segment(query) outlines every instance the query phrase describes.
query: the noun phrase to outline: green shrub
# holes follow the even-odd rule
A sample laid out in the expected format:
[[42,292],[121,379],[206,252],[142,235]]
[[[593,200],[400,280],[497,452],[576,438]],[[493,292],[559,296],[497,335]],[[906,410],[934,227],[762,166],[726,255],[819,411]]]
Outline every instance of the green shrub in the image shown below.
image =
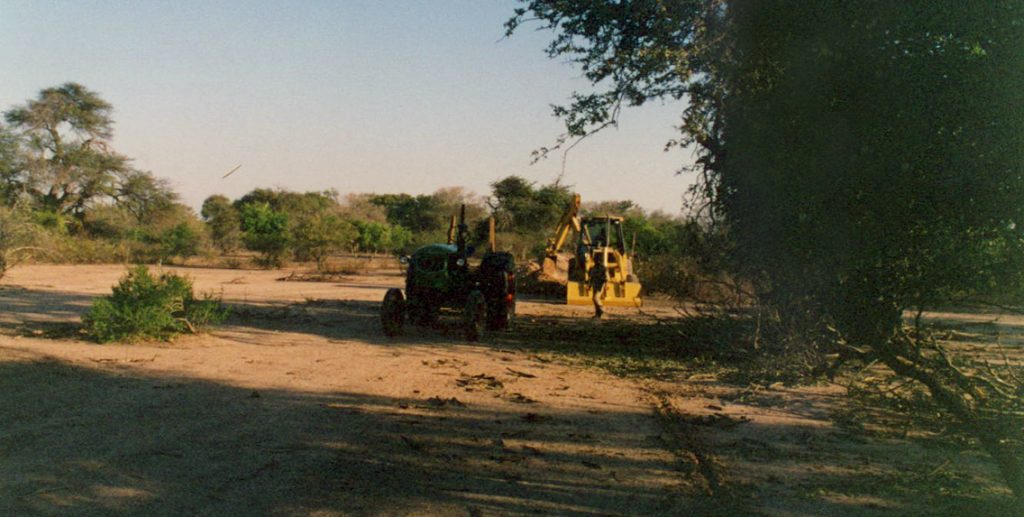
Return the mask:
[[146,266],[139,265],[133,268],[113,288],[112,295],[96,300],[83,320],[88,332],[99,342],[128,341],[143,339],[158,339],[167,340],[180,333],[195,332],[206,325],[220,323],[227,315],[227,311],[219,301],[206,294],[202,299],[194,299],[191,279],[171,273],[164,273],[157,277],[151,274]]
[[125,260],[132,254],[131,247],[132,241],[125,240],[119,243],[103,239],[97,239],[84,236],[61,236],[56,245],[56,260],[64,263],[79,264],[114,263]]

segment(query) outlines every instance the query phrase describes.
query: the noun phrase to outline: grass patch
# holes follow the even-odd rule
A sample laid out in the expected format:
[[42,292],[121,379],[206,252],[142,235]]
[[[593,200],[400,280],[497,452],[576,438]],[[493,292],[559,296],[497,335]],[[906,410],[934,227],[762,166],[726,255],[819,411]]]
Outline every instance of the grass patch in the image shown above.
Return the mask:
[[712,371],[723,372],[745,356],[744,350],[737,345],[744,322],[730,318],[692,317],[667,320],[660,319],[595,321],[587,319],[570,319],[554,316],[519,318],[515,324],[515,330],[506,337],[500,338],[501,344],[550,353],[574,363],[601,368],[617,376],[651,378],[667,380],[695,371],[705,373]]

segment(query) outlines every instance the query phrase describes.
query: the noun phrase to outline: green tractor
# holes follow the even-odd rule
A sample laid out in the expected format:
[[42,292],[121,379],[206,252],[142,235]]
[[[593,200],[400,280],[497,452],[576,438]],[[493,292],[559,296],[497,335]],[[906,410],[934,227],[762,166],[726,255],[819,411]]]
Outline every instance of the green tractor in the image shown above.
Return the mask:
[[490,227],[490,249],[483,256],[478,267],[471,267],[470,260],[474,250],[466,244],[467,228],[465,221],[465,206],[461,209],[457,232],[454,220],[449,230],[448,243],[427,245],[400,259],[407,268],[404,294],[400,288],[390,288],[384,297],[381,310],[381,322],[384,333],[389,336],[399,335],[406,321],[421,326],[430,326],[437,321],[443,306],[461,311],[461,322],[467,340],[477,341],[485,330],[503,330],[509,327],[515,312],[515,276],[514,259],[511,253],[495,251],[493,218]]

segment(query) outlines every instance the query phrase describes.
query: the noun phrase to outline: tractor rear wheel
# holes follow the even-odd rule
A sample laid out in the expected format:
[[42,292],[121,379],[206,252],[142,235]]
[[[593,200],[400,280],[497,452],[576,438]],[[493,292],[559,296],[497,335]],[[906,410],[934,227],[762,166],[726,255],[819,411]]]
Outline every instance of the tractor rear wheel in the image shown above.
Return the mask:
[[507,330],[511,325],[514,313],[514,304],[511,308],[504,299],[499,299],[488,302],[487,319],[487,330]]
[[466,340],[475,341],[479,340],[484,331],[485,323],[487,316],[486,302],[482,293],[478,290],[473,290],[467,298],[463,312],[463,321]]
[[480,271],[480,286],[486,300],[487,308],[486,326],[488,330],[505,330],[510,326],[515,310],[515,269],[513,256],[509,253],[502,252],[500,253],[490,253],[483,258]]
[[381,312],[381,323],[384,334],[388,336],[395,336],[401,333],[405,317],[405,301],[401,290],[397,288],[392,288],[387,291],[382,303]]
[[498,273],[492,282],[492,286],[487,295],[487,319],[486,321],[488,330],[505,330],[510,327],[515,311],[515,303],[514,286],[508,285],[512,281],[508,274]]

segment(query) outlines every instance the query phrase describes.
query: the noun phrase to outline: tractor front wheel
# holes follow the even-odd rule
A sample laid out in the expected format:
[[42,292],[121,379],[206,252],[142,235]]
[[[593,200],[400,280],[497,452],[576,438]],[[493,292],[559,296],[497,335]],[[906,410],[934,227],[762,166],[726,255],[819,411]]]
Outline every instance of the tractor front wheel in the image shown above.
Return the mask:
[[401,333],[403,324],[405,319],[405,300],[401,290],[397,288],[392,288],[387,291],[382,303],[381,312],[381,323],[384,334],[388,336],[395,336]]

